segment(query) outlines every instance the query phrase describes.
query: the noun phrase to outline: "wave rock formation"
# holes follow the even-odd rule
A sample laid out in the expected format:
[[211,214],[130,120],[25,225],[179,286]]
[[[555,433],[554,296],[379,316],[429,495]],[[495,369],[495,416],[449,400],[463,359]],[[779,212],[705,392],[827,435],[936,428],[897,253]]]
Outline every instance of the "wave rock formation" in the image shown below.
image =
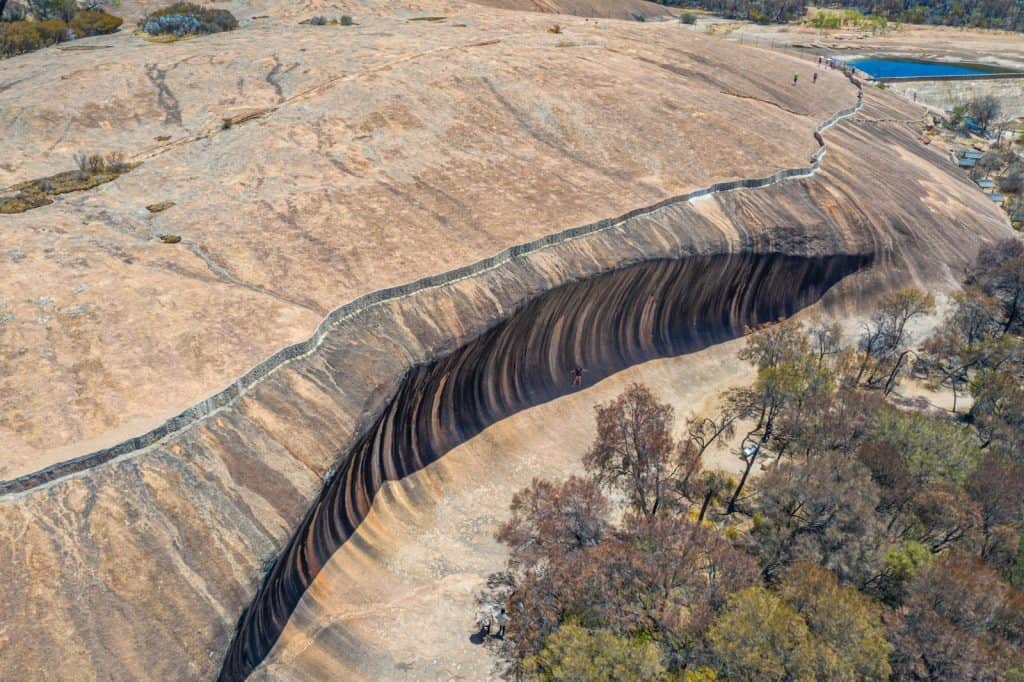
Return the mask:
[[[365,515],[380,484],[422,467],[501,417],[568,391],[571,368],[586,367],[588,381],[645,359],[687,352],[740,334],[744,326],[784,316],[820,299],[833,310],[851,309],[894,286],[913,282],[946,287],[981,244],[1009,234],[1005,219],[940,152],[922,144],[913,128],[890,121],[915,119],[920,111],[883,93],[866,92],[857,120],[845,119],[825,133],[829,150],[812,176],[800,168],[771,183],[740,181],[732,191],[660,204],[489,263],[340,314],[313,343],[193,419],[143,443],[25,481],[0,497],[0,606],[6,617],[0,632],[0,679],[144,678],[148,679],[243,678],[266,654],[306,586]],[[857,97],[851,87],[841,106],[852,106]]]
[[576,367],[586,368],[589,382],[645,360],[693,351],[738,336],[745,327],[786,317],[819,298],[830,286],[870,263],[871,254],[801,257],[768,252],[652,261],[556,288],[519,308],[510,317],[445,357],[412,368],[405,376],[389,405],[350,451],[301,524],[242,619],[220,679],[244,679],[271,648],[305,590],[338,547],[347,540],[368,513],[376,493],[386,481],[398,480],[424,467],[495,422],[519,410],[555,398],[570,389],[570,371]]

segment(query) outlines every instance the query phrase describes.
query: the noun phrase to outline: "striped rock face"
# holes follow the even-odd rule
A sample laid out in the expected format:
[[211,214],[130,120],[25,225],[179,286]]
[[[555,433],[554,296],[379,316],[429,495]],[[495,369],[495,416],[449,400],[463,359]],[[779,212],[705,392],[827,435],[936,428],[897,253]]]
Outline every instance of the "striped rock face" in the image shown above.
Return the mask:
[[[72,150],[121,151],[142,165],[106,185],[3,220],[0,236],[0,468],[0,541],[1,679],[240,679],[266,658],[320,574],[371,511],[380,486],[410,477],[500,419],[564,395],[572,367],[587,367],[590,382],[646,360],[683,354],[736,337],[745,325],[777,318],[819,301],[829,311],[849,311],[896,285],[947,287],[980,245],[1010,234],[1004,218],[939,151],[922,144],[911,123],[923,112],[880,92],[864,95],[834,71],[792,87],[793,69],[814,69],[786,55],[732,46],[664,24],[559,18],[563,32],[549,33],[551,18],[440,1],[424,8],[367,4],[355,27],[298,26],[313,6],[234,7],[243,23],[237,32],[170,44],[149,43],[129,32],[83,42],[94,50],[47,50],[4,62],[0,122],[13,141],[0,173],[4,185],[65,170]],[[174,206],[153,214],[144,207],[168,201]]]

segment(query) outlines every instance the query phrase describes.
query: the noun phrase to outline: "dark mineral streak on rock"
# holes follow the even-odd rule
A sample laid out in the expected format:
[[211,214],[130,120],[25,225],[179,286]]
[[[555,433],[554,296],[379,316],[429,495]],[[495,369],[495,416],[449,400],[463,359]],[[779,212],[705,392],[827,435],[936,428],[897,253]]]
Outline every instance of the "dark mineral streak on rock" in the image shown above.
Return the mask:
[[[371,463],[386,472],[435,456],[486,415],[459,402],[476,394],[481,405],[510,407],[517,396],[536,398],[568,388],[569,376],[527,374],[520,366],[546,367],[529,343],[555,348],[554,366],[566,359],[555,350],[572,349],[589,369],[587,382],[613,365],[612,345],[629,358],[663,350],[655,321],[644,322],[651,331],[606,342],[595,332],[597,317],[621,308],[624,289],[602,288],[582,307],[565,299],[565,322],[538,326],[530,342],[498,328],[548,294],[645,264],[687,262],[690,305],[710,343],[716,330],[734,334],[740,322],[794,309],[832,278],[791,264],[813,262],[851,271],[859,259],[872,264],[829,290],[821,303],[830,314],[853,313],[895,287],[914,285],[945,292],[981,247],[1013,234],[1004,215],[950,161],[908,126],[867,124],[848,119],[830,130],[820,173],[747,190],[722,192],[699,203],[674,199],[630,212],[621,219],[558,232],[453,271],[370,293],[335,310],[311,339],[274,354],[224,390],[149,432],[118,445],[0,485],[0,608],[9,637],[0,637],[0,679],[202,679],[243,674],[264,652],[301,590],[325,559],[330,542],[343,541],[374,490],[345,484],[364,480],[373,449],[399,452],[398,445],[375,444],[371,438],[417,437],[412,453]],[[473,386],[463,365],[447,364],[454,352],[491,336],[492,352],[519,339],[520,356],[503,350],[500,376]],[[876,89],[867,89],[862,115],[872,119],[914,118],[912,107]],[[658,294],[649,305],[641,294],[627,309],[662,321],[672,298]],[[407,414],[426,415],[439,400],[437,440],[423,443],[424,425]],[[453,371],[432,393],[418,388],[437,364]],[[594,318],[574,343],[569,321]],[[307,539],[301,554],[284,554],[294,536]],[[324,494],[325,479],[357,501]],[[423,403],[397,409],[411,393]],[[320,499],[319,520],[308,510]],[[787,303],[783,292],[802,294]],[[229,663],[224,658],[236,630]],[[265,574],[283,556],[272,577]],[[58,649],[60,657],[38,655]]]
[[586,367],[588,383],[639,362],[693,351],[740,335],[744,327],[790,315],[818,299],[830,286],[873,261],[871,255],[796,256],[773,253],[745,253],[649,261],[558,287],[520,306],[510,316],[444,357],[410,368],[385,410],[345,456],[336,472],[302,521],[241,618],[220,675],[221,680],[243,680],[269,652],[303,594],[332,554],[349,538],[368,513],[374,497],[385,481],[397,480],[420,469],[505,416],[572,391],[570,372],[576,366]]

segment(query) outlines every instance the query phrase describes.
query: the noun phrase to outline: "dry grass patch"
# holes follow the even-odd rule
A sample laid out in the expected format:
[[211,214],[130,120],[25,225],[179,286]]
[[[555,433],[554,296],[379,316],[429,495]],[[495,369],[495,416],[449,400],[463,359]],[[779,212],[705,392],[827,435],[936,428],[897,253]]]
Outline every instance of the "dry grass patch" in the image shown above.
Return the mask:
[[146,209],[151,213],[159,213],[164,211],[174,206],[176,202],[170,201],[161,202],[152,204],[146,206]]
[[222,129],[226,130],[238,125],[263,116],[273,111],[273,108],[261,108],[241,112],[228,116],[222,117]]
[[76,154],[74,158],[79,169],[17,184],[0,191],[0,214],[20,213],[53,203],[52,196],[91,189],[111,181],[135,168],[138,164],[124,161],[122,155],[114,153],[106,155],[98,155]]

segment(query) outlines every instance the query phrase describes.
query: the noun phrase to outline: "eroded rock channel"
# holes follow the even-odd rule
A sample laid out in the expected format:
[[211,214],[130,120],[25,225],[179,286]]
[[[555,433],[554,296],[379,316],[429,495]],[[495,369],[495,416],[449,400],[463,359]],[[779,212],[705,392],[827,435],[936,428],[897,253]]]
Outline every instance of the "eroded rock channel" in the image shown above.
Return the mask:
[[348,539],[368,513],[376,493],[386,481],[397,480],[420,469],[495,422],[519,410],[573,391],[571,376],[573,368],[584,367],[588,382],[649,359],[693,351],[741,335],[744,327],[785,317],[813,302],[838,281],[872,262],[870,254],[805,257],[766,252],[653,260],[555,288],[518,308],[514,313],[473,340],[437,360],[413,367],[405,376],[391,402],[351,450],[338,460],[342,463],[296,531],[243,616],[221,672],[221,680],[243,680],[269,652],[299,600],[330,556]]

